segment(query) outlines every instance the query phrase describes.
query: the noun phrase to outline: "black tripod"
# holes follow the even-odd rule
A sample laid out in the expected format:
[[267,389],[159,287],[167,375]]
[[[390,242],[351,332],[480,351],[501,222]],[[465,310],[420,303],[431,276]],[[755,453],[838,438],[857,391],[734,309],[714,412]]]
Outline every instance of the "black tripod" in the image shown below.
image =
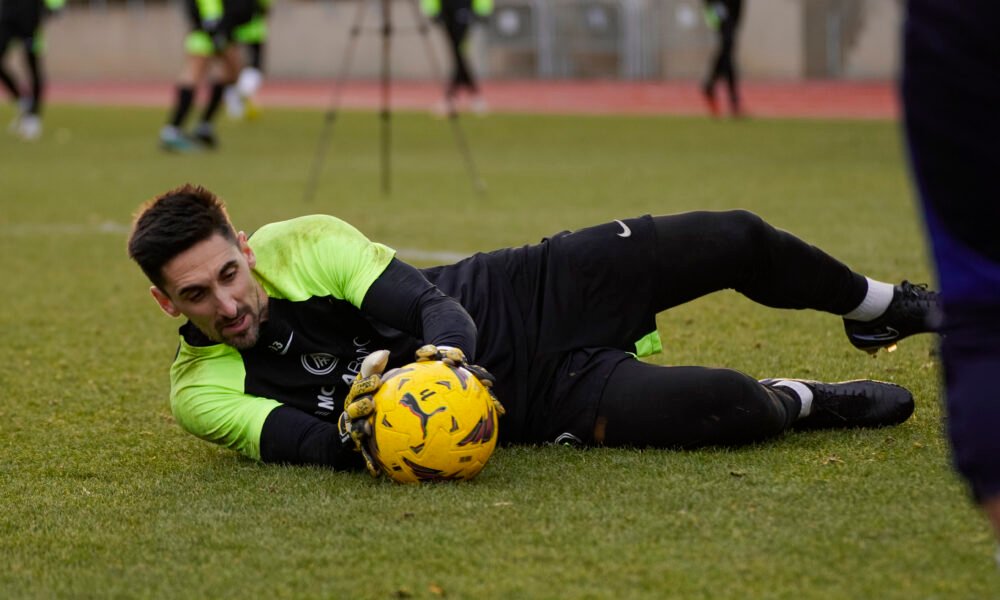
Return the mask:
[[[381,180],[383,194],[389,194],[391,185],[391,44],[393,34],[392,13],[392,0],[360,0],[350,30],[346,49],[343,55],[330,106],[325,115],[313,163],[305,190],[304,200],[309,203],[315,194],[340,105],[343,86],[348,76],[356,46],[363,29],[367,6],[371,2],[378,2],[382,18],[380,30],[382,38],[380,74],[380,130]],[[485,192],[485,185],[479,176],[456,111],[453,106],[449,104],[447,116],[457,145],[463,157],[468,173],[477,192]],[[422,37],[435,80],[441,80],[441,73],[429,35],[429,27],[427,21],[421,13],[415,0],[406,0],[418,24],[417,29]]]

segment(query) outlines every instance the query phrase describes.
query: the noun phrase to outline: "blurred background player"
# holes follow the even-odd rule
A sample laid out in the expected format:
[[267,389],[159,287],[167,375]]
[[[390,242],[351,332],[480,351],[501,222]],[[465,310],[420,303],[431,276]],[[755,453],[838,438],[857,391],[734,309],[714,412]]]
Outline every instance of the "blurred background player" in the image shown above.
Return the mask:
[[[27,140],[35,140],[42,134],[41,111],[45,82],[42,61],[44,46],[41,27],[43,18],[48,14],[56,14],[64,5],[66,0],[0,0],[0,79],[17,106],[18,115],[10,126],[10,131]],[[10,43],[15,39],[20,40],[24,50],[25,62],[30,83],[30,92],[21,88],[10,73],[3,66],[3,60]]]
[[738,87],[738,78],[735,61],[735,53],[736,37],[741,18],[743,0],[706,0],[704,13],[706,23],[718,36],[718,49],[710,64],[710,68],[702,87],[702,92],[712,116],[719,116],[719,109],[715,93],[715,86],[719,79],[724,78],[727,86],[730,110],[733,116],[742,116],[742,110]]
[[421,0],[422,11],[444,29],[452,53],[453,65],[452,73],[445,89],[444,99],[435,111],[441,114],[449,114],[455,111],[458,95],[464,88],[470,96],[470,108],[477,114],[484,114],[488,109],[475,78],[469,66],[466,54],[466,40],[472,24],[478,19],[486,19],[493,12],[493,0]]
[[255,97],[262,85],[264,68],[263,57],[268,34],[267,19],[273,0],[256,0],[254,13],[250,21],[238,27],[234,33],[234,40],[246,49],[245,65],[238,76],[237,83],[226,88],[225,97],[227,113],[231,118],[252,120],[258,116],[259,110]]
[[948,431],[955,467],[968,483],[974,499],[982,507],[1000,537],[1000,394],[994,378],[1000,369],[1000,185],[1000,152],[997,147],[1000,131],[1000,3],[995,0],[910,0],[907,7],[902,91],[906,129],[914,178],[922,205],[938,275],[944,319],[941,352],[945,386]]
[[[181,152],[196,149],[197,145],[215,149],[217,141],[212,122],[222,100],[225,88],[237,81],[241,64],[238,46],[233,43],[234,32],[237,27],[250,21],[254,12],[254,0],[185,0],[193,30],[185,40],[185,63],[177,84],[175,100],[168,122],[160,131],[160,146],[167,151]],[[208,79],[212,62],[217,62],[222,74],[214,75],[210,81],[210,94],[199,121],[190,138],[182,130],[183,124],[192,107],[196,90],[199,84]]]

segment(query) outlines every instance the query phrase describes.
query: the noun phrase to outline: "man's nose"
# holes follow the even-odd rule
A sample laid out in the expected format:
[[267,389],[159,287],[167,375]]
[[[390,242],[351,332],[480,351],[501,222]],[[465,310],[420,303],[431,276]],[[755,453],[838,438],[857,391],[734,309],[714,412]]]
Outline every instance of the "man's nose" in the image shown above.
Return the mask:
[[226,294],[220,294],[218,298],[218,308],[221,315],[227,318],[235,318],[238,313],[238,304],[233,296]]

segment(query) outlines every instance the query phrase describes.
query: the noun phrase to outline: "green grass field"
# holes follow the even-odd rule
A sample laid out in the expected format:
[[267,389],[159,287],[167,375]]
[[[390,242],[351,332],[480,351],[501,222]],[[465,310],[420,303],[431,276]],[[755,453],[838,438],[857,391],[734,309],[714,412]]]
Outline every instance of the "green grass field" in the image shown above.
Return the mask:
[[376,116],[349,112],[338,121],[318,197],[307,205],[302,192],[321,123],[321,113],[271,110],[256,124],[222,126],[223,151],[197,156],[166,156],[154,143],[163,110],[53,107],[42,142],[28,145],[0,136],[0,303],[0,597],[335,598],[988,598],[1000,594],[991,536],[949,468],[932,340],[915,338],[874,359],[849,347],[836,316],[764,309],[730,292],[715,295],[660,316],[665,352],[657,362],[735,367],[755,376],[794,376],[835,380],[873,376],[912,388],[919,404],[911,421],[891,430],[789,434],[759,446],[686,452],[528,447],[498,450],[480,478],[465,484],[404,487],[358,474],[258,465],[182,433],[169,414],[167,369],[175,352],[177,323],[158,312],[139,271],[125,257],[125,228],[138,203],[183,181],[202,183],[226,198],[236,225],[249,231],[269,221],[315,212],[336,213],[376,239],[409,252],[465,253],[536,241],[548,233],[635,214],[743,207],[830,251],[875,279],[929,281],[927,258],[904,167],[898,129],[892,122],[752,121],[722,124],[701,119],[496,116],[465,123],[488,193],[477,198],[446,125],[421,114],[400,115],[395,124],[394,189],[390,198],[379,193]]

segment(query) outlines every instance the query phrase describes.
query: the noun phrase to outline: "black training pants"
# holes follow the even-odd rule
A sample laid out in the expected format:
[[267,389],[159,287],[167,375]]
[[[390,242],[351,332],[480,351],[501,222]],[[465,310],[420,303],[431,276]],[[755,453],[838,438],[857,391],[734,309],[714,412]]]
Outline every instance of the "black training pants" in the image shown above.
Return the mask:
[[[699,212],[654,218],[657,254],[663,259],[654,276],[661,283],[655,291],[655,310],[661,311],[718,290],[733,289],[759,303],[776,308],[815,309],[843,315],[859,305],[868,290],[865,278],[819,249],[743,210],[719,213]],[[800,399],[785,389],[761,385],[756,379],[734,370],[688,366],[658,366],[631,359],[618,359],[610,375],[592,385],[604,385],[591,432],[577,430],[574,435],[583,441],[612,446],[686,447],[741,444],[767,438],[788,429],[799,415]],[[592,361],[612,360],[621,354],[611,349],[593,354]],[[583,370],[575,364],[574,373]]]
[[738,87],[738,77],[735,59],[735,49],[738,24],[733,18],[726,18],[720,24],[718,33],[719,39],[719,45],[704,86],[705,90],[710,93],[714,93],[715,84],[720,79],[724,79],[726,83],[731,106],[735,109],[739,109],[740,101]]
[[19,99],[24,92],[18,86],[11,75],[2,65],[2,61],[11,42],[16,39],[21,40],[25,55],[25,62],[30,80],[30,96],[28,96],[28,104],[24,107],[26,114],[40,114],[45,82],[42,70],[40,54],[36,51],[34,33],[27,34],[23,31],[34,31],[38,28],[30,29],[10,23],[0,23],[0,82],[15,100]]
[[453,60],[453,66],[452,75],[446,92],[449,97],[454,96],[463,86],[473,93],[478,92],[478,87],[466,60],[463,47],[471,25],[472,16],[470,10],[462,8],[463,9],[446,9],[442,11],[442,24],[445,30],[449,42]]

